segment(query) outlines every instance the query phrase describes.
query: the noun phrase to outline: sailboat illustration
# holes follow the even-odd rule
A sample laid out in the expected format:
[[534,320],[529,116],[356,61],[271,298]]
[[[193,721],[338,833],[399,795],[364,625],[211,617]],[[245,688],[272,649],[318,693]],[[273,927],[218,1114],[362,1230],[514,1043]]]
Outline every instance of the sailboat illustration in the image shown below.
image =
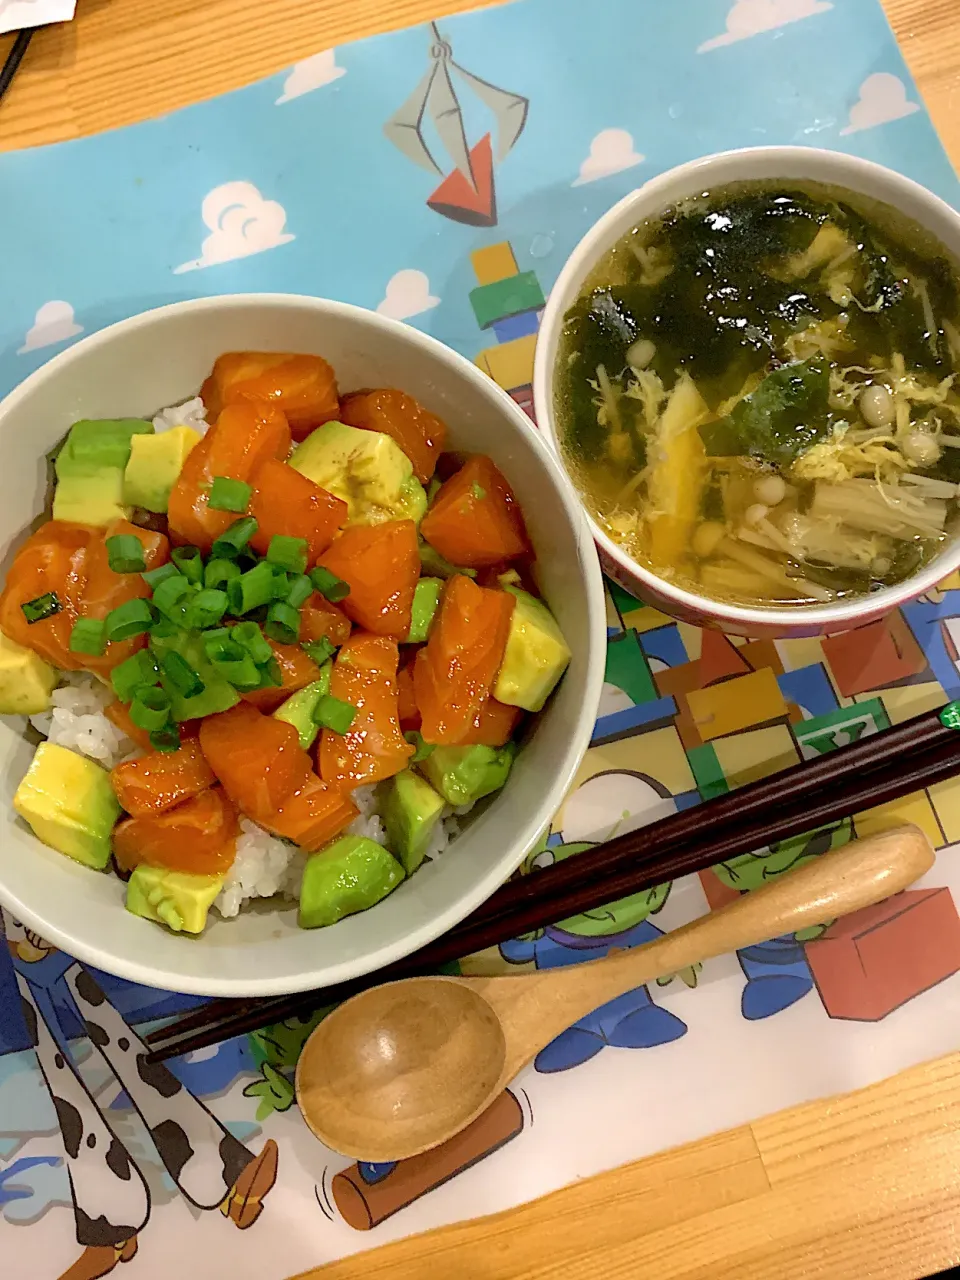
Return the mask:
[[[489,227],[497,224],[497,208],[494,167],[509,155],[523,131],[528,115],[529,99],[500,88],[472,74],[453,60],[452,48],[433,21],[430,25],[432,40],[429,69],[414,92],[383,128],[386,136],[410,161],[444,179],[427,200],[427,206],[443,216],[469,225]],[[490,131],[471,147],[468,141],[454,76],[494,115],[497,153]],[[454,167],[439,163],[423,135],[428,120],[433,125],[440,144]]]

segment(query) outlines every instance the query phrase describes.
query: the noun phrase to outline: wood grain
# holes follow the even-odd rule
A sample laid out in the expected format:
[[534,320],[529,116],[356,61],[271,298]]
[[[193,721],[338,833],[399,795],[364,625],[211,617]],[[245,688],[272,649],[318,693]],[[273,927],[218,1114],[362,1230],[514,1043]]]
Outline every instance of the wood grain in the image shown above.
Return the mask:
[[[816,1102],[584,1182],[512,1212],[435,1232],[323,1268],[321,1280],[422,1280],[427,1276],[468,1280],[553,1280],[563,1274],[582,1280],[633,1280],[645,1274],[666,1280],[915,1280],[960,1261],[960,1053],[847,1097]],[[77,21],[39,32],[0,114],[0,150],[49,143],[148,118],[250,82],[328,46],[477,6],[474,0],[81,0]],[[960,165],[960,2],[956,0],[884,0],[913,74],[955,164]],[[12,41],[0,36],[0,59]]]

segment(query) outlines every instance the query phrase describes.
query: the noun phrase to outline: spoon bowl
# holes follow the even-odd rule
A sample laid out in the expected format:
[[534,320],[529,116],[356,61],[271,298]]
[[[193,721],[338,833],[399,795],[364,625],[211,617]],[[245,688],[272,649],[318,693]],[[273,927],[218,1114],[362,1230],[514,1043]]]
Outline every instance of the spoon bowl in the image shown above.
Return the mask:
[[472,987],[449,977],[424,977],[370,989],[340,1006],[322,1022],[306,1044],[297,1067],[297,1090],[304,1117],[317,1138],[336,1151],[362,1151],[368,1161],[403,1159],[433,1146],[464,1127],[486,1107],[505,1069],[507,1046],[501,1021],[493,1007]]

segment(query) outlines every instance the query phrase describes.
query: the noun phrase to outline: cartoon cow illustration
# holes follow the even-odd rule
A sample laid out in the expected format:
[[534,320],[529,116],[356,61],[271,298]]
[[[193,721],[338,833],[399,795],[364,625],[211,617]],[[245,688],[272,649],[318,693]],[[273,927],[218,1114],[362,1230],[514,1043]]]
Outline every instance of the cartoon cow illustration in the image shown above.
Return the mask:
[[[34,1046],[42,1076],[56,1112],[73,1202],[80,1256],[59,1280],[98,1280],[134,1257],[151,1209],[149,1186],[141,1170],[110,1126],[75,1066],[64,1025],[79,1022],[100,1058],[124,1091],[144,1124],[163,1165],[180,1192],[197,1210],[219,1210],[240,1229],[250,1228],[262,1213],[264,1199],[277,1180],[278,1152],[274,1140],[267,1140],[258,1156],[237,1140],[164,1064],[152,1065],[146,1062],[147,1046],[126,1020],[90,971],[60,952],[5,913],[0,913],[27,1040]],[[10,965],[0,956],[0,994],[4,994],[4,969]]]

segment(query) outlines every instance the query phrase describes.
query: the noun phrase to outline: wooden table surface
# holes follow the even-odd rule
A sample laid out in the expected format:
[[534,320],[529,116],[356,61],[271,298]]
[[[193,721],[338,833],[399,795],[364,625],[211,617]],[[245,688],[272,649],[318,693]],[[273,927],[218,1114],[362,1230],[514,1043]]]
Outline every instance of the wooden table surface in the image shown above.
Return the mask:
[[[323,1269],[323,1280],[423,1280],[427,1275],[460,1280],[550,1280],[565,1273],[580,1280],[634,1280],[645,1273],[667,1280],[916,1280],[960,1261],[960,1053],[852,1095],[807,1105],[600,1176],[514,1211],[421,1236]],[[477,0],[80,0],[76,22],[39,33],[0,113],[0,150],[56,141],[147,118],[262,77],[317,50],[371,33],[474,7]],[[916,80],[953,160],[960,168],[960,0],[884,0]],[[0,36],[0,61],[11,42]]]

